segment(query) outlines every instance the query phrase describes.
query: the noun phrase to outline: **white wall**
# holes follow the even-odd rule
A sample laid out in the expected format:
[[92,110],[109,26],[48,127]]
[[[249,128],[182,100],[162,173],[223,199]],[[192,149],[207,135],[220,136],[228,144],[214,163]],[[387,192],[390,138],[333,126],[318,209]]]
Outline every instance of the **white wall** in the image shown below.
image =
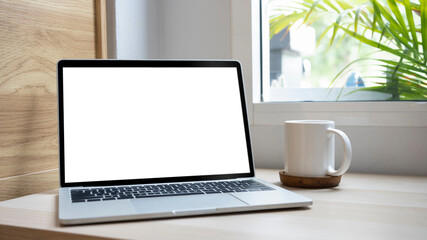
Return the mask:
[[216,58],[225,59],[231,58],[230,11],[230,1],[226,0],[147,0],[117,0],[115,6],[116,12],[117,54],[117,58],[138,59],[196,59],[212,59]]
[[[381,127],[339,126],[338,124],[337,128],[342,130],[347,133],[351,141],[353,150],[353,159],[349,171],[354,172],[396,174],[427,175],[427,150],[426,146],[427,134],[427,128],[423,127]],[[284,127],[275,125],[256,125],[252,127],[252,142],[254,150],[255,165],[259,167],[272,168],[284,168]],[[340,141],[336,138],[336,166],[339,166],[343,155]]]
[[157,0],[158,4],[158,10],[157,18],[159,25],[159,30],[160,58],[219,58],[231,58],[230,41],[230,2],[227,0],[196,0],[198,1],[190,0]]
[[[250,100],[259,98],[259,64],[255,61],[259,56],[256,47],[259,41],[256,28],[252,29],[251,24],[258,24],[256,19],[251,19],[251,14],[258,14],[251,6],[251,2],[256,4],[256,0],[146,0],[116,0],[116,24],[117,58],[124,59],[173,58],[225,59],[230,58],[237,59],[242,62],[248,98],[248,104],[252,123],[252,138],[256,167],[283,168],[284,144],[283,126],[278,124],[258,124],[253,121],[254,115],[254,106]],[[368,126],[352,125],[350,120],[350,124],[337,124],[337,128],[344,130],[350,137],[353,147],[353,160],[349,171],[362,172],[404,174],[427,175],[427,129],[426,124],[419,126]],[[340,145],[337,140],[338,156],[342,156]],[[426,104],[421,109],[426,112]],[[287,120],[290,115],[286,115],[283,120]]]
[[115,40],[117,49],[116,56],[119,59],[134,59],[155,58],[159,58],[159,48],[157,10],[157,2],[150,0],[117,0],[115,6],[115,24],[116,40]]

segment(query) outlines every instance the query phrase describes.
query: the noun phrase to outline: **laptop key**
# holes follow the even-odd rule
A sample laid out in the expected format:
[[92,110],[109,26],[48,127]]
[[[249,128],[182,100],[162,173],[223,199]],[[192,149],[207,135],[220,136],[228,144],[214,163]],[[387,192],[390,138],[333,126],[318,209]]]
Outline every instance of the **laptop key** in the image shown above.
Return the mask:
[[234,190],[225,189],[220,191],[223,193],[225,193],[236,192]]
[[149,196],[146,194],[134,194],[135,199],[136,198],[140,198],[147,197]]
[[115,198],[103,198],[102,200],[104,201],[115,200],[117,199]]
[[102,197],[100,196],[92,196],[76,197],[72,196],[71,199],[74,200],[83,200],[88,199],[86,200],[93,199],[97,199]]
[[102,200],[99,198],[93,198],[91,199],[87,199],[87,202],[100,201]]
[[221,193],[221,191],[203,191],[207,194],[210,194]]

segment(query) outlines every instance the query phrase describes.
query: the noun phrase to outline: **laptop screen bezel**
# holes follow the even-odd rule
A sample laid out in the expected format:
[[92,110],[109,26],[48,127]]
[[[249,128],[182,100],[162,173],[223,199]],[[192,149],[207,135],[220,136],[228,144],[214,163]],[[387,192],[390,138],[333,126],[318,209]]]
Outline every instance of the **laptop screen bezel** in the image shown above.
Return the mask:
[[[255,177],[249,126],[242,73],[240,62],[233,60],[145,60],[60,60],[57,65],[58,117],[59,149],[60,187],[77,187],[126,185],[177,182],[201,181],[229,179],[251,177]],[[148,67],[152,68],[159,67],[227,67],[236,68],[238,77],[238,81],[240,93],[240,98],[242,110],[246,141],[249,169],[250,173],[241,173],[209,175],[174,177],[158,178],[136,179],[115,180],[103,181],[77,182],[65,183],[65,160],[64,137],[64,115],[63,92],[63,68],[72,68],[74,67],[82,68],[87,67],[104,67],[108,68],[121,67],[127,67],[131,68],[142,67]]]

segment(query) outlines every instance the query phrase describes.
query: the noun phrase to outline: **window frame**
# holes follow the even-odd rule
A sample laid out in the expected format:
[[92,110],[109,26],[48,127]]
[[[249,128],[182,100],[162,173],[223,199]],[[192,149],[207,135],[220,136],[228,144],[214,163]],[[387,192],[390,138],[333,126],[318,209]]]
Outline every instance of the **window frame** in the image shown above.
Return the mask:
[[[306,119],[325,119],[334,120],[337,126],[352,126],[375,127],[380,126],[403,127],[427,127],[427,102],[423,101],[397,102],[387,101],[341,102],[263,102],[261,96],[263,71],[262,70],[263,62],[262,57],[261,14],[266,0],[251,0],[250,9],[246,6],[248,4],[243,1],[232,1],[232,46],[232,56],[242,62],[244,66],[252,66],[244,69],[247,98],[247,103],[250,115],[252,125],[282,125],[285,120]],[[248,42],[247,37],[251,37],[251,51],[247,51],[247,45],[240,43]],[[236,30],[247,24],[247,16],[249,11],[251,25],[243,28],[239,31]],[[250,35],[241,33],[245,30],[249,30]]]

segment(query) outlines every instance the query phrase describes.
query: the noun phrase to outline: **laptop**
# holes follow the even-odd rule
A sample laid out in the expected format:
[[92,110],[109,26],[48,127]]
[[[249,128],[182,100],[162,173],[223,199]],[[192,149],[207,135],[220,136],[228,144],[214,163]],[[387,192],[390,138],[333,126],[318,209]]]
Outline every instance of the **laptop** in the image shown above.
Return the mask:
[[304,207],[312,204],[312,200],[256,178],[254,168],[241,67],[239,61],[159,60],[60,60],[57,65],[58,77],[59,150],[60,161],[59,222],[65,225],[144,219],[165,218],[284,208]]

